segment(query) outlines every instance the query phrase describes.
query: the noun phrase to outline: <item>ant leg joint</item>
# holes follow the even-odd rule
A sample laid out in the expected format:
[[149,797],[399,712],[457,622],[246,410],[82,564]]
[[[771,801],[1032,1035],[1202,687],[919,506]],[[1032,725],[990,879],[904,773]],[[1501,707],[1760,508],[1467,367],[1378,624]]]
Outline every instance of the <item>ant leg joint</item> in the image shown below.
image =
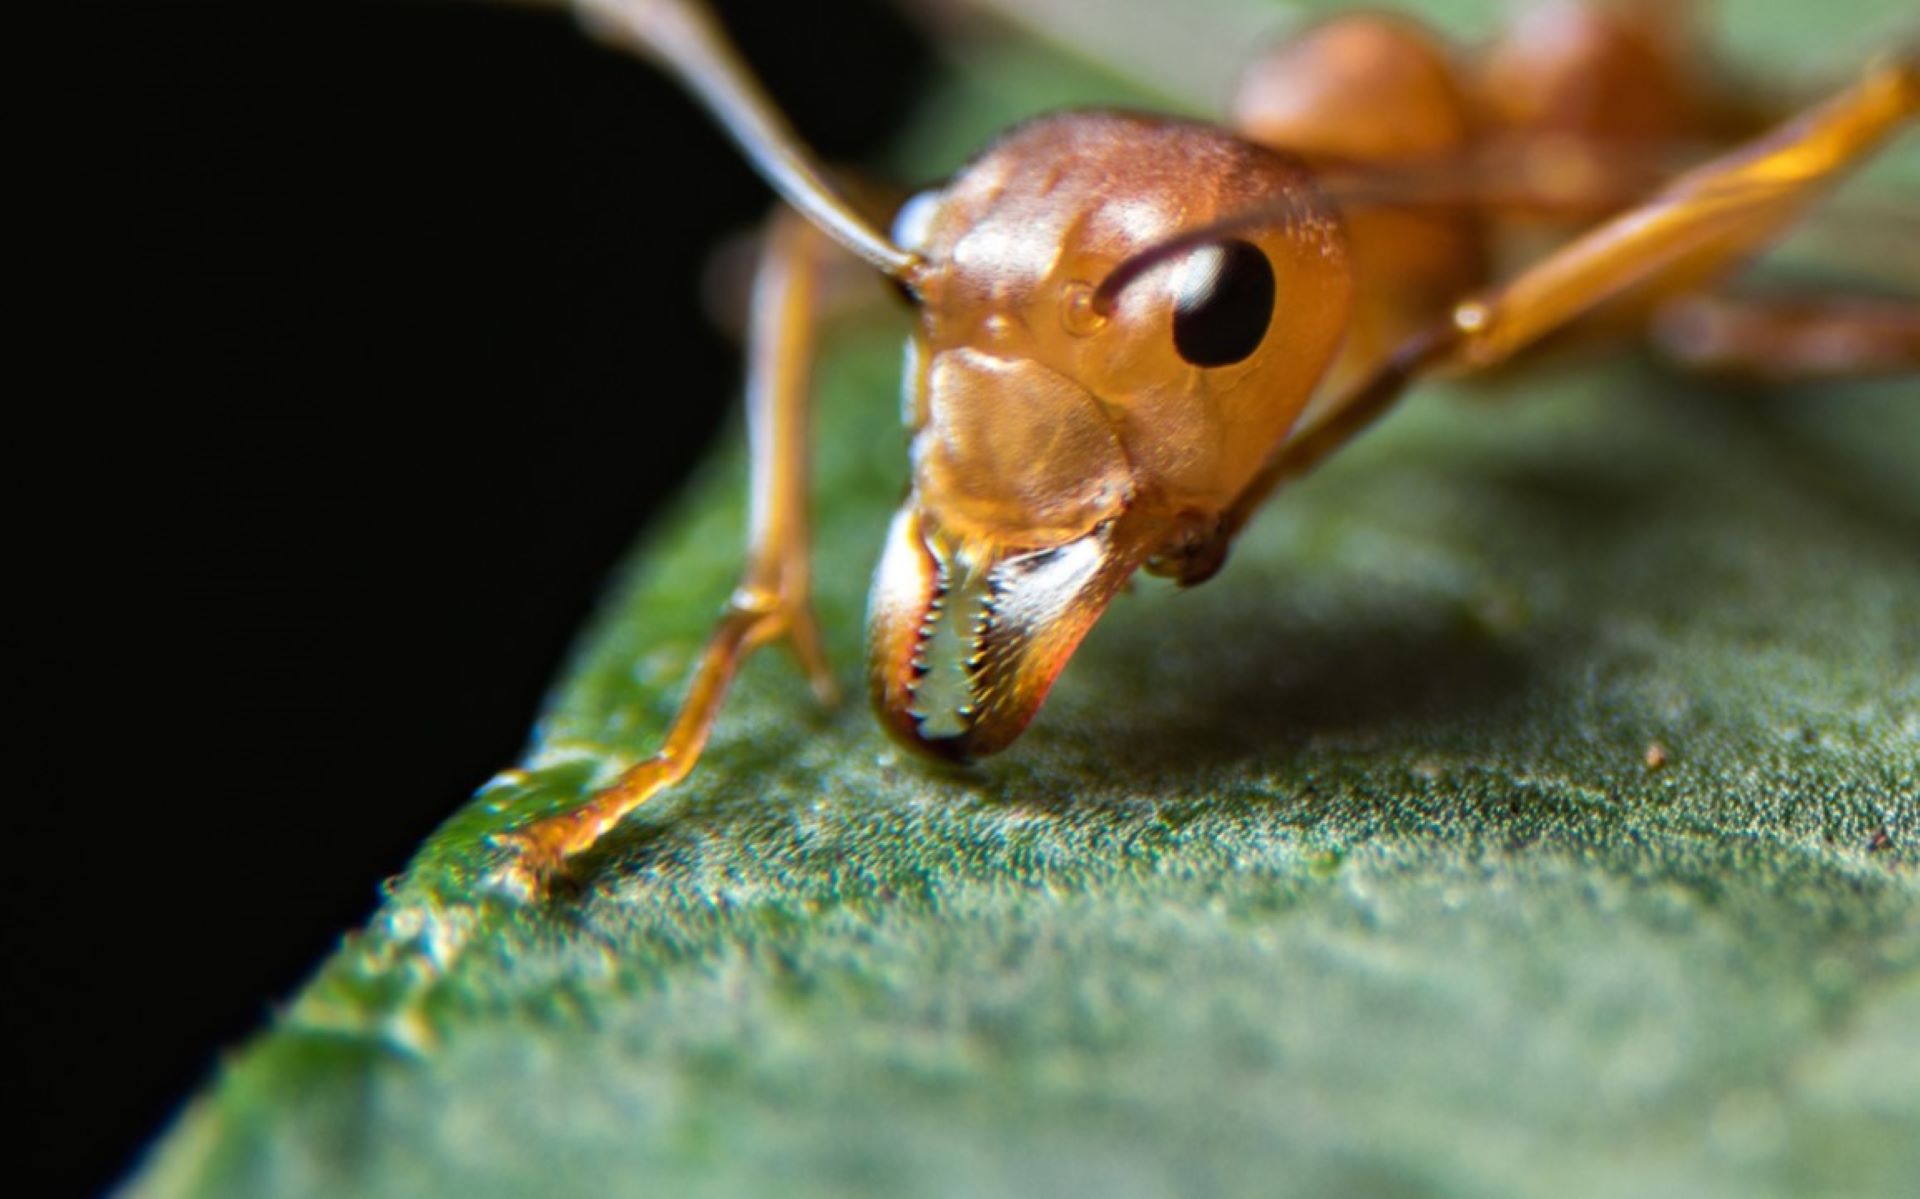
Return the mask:
[[774,590],[755,584],[744,584],[735,588],[727,602],[727,614],[750,617],[771,617],[782,611],[787,605],[786,601]]

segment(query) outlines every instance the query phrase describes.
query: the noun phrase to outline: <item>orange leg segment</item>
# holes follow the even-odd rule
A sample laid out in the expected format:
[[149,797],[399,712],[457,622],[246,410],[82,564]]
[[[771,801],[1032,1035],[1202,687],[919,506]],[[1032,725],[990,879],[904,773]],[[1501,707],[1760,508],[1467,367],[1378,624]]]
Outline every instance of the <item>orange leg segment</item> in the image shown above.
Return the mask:
[[750,519],[745,571],[700,657],[680,709],[660,749],[575,809],[541,820],[503,839],[514,853],[496,877],[511,890],[531,895],[571,857],[591,847],[615,824],[654,795],[684,778],[699,759],[738,667],[757,648],[782,639],[792,648],[823,702],[833,701],[835,689],[810,601],[808,504],[809,384],[819,274],[826,242],[808,223],[784,206],[771,223],[753,291],[746,397],[750,440]]
[[1910,56],[1872,68],[1856,85],[1755,140],[1680,177],[1649,200],[1609,220],[1500,287],[1456,306],[1452,320],[1459,337],[1451,366],[1475,370],[1502,362],[1601,303],[1627,292],[1673,295],[1700,291],[1728,273],[1800,218],[1849,169],[1859,164],[1920,111],[1920,57]]

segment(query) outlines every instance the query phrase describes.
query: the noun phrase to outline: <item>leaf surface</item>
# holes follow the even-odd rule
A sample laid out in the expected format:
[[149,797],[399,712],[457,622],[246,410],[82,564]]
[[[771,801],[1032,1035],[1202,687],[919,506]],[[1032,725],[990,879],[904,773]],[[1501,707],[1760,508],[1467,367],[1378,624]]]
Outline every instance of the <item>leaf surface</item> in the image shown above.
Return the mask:
[[[1425,389],[1382,428],[1271,506],[1215,583],[1183,593],[1144,583],[1102,620],[1023,743],[976,773],[940,773],[901,756],[857,701],[824,714],[780,655],[752,661],[696,775],[608,837],[572,893],[525,907],[482,888],[492,834],[573,803],[653,743],[738,564],[744,465],[729,448],[647,545],[583,642],[521,767],[497,777],[424,846],[378,912],[188,1109],[129,1188],[148,1195],[1279,1193],[1373,1195],[1907,1193],[1920,1168],[1920,401],[1912,384],[1770,394],[1708,387],[1628,357],[1527,372],[1488,389]],[[819,608],[847,691],[858,695],[863,593],[906,468],[893,419],[898,325],[843,336],[821,371]],[[904,168],[931,177],[1019,110],[1123,90],[1028,50],[972,53]],[[1734,45],[1749,63],[1791,62],[1811,7],[1730,5]],[[1484,27],[1486,6],[1468,5],[1455,28]]]

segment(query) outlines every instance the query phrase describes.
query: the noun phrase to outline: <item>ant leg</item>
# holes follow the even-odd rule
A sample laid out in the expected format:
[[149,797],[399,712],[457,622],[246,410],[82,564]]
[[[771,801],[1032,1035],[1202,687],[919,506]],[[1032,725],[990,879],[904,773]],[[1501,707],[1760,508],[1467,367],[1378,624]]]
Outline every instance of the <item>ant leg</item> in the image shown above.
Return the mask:
[[1857,296],[1716,294],[1685,297],[1665,303],[1654,315],[1650,329],[1653,346],[1669,360],[1690,370],[1771,384],[1920,374],[1920,300]]
[[809,378],[823,237],[784,205],[771,222],[755,281],[750,318],[746,392],[750,445],[750,521],[745,570],[698,661],[683,702],[661,748],[575,809],[544,819],[504,839],[517,852],[498,877],[512,889],[530,894],[569,858],[587,849],[629,812],[687,775],[697,761],[740,664],[759,647],[781,639],[791,646],[822,702],[833,700],[835,688],[811,605],[809,583],[808,473]]
[[1799,219],[1845,171],[1859,164],[1920,110],[1920,57],[1910,56],[1872,68],[1858,84],[1756,139],[1681,176],[1649,200],[1610,219],[1500,287],[1455,306],[1452,323],[1458,343],[1449,365],[1471,370],[1496,365],[1599,304],[1625,293],[1686,294],[1732,270]]
[[1581,236],[1507,282],[1455,305],[1449,319],[1415,334],[1325,410],[1323,418],[1283,444],[1231,506],[1223,522],[1227,534],[1237,531],[1277,485],[1307,472],[1389,410],[1410,383],[1430,373],[1476,371],[1497,365],[1600,305],[1628,293],[1644,298],[1694,294],[1770,242],[1817,201],[1828,187],[1920,111],[1920,59],[1910,55],[1870,69],[1858,84],[1756,139],[1678,178],[1653,197]]

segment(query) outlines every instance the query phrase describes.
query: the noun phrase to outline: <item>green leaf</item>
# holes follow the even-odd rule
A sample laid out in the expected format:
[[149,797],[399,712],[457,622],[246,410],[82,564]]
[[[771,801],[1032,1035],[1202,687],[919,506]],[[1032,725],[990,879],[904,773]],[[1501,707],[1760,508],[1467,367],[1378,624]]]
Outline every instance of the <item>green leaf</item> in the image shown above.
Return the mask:
[[[977,773],[940,773],[901,756],[857,702],[822,714],[788,661],[770,654],[750,664],[698,771],[589,855],[578,891],[525,907],[484,889],[489,835],[573,803],[653,743],[737,566],[744,467],[731,448],[692,491],[585,640],[521,769],[504,772],[427,842],[378,912],[188,1109],[130,1186],[140,1195],[739,1193],[1902,1194],[1920,1174],[1920,412],[1913,384],[1776,395],[1715,389],[1622,359],[1557,365],[1482,390],[1425,390],[1373,435],[1272,506],[1215,583],[1185,593],[1143,584],[1099,625],[1025,741]],[[822,367],[819,605],[845,685],[857,694],[863,591],[906,468],[891,421],[899,327],[852,333]],[[1062,67],[1024,51],[980,58],[954,89],[977,102],[930,120],[919,174],[938,172],[1016,97],[1070,98]],[[1754,21],[1734,39],[1755,62],[1789,61],[1793,45]]]

